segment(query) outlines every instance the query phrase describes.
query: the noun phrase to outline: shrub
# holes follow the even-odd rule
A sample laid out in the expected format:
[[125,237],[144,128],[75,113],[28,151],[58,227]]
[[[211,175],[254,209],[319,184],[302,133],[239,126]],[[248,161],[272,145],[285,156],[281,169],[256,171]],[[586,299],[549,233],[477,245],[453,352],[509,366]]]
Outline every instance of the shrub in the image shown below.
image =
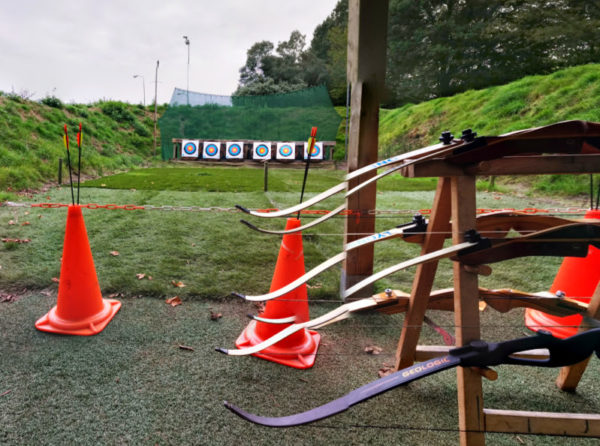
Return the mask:
[[115,121],[122,124],[124,123],[133,124],[136,120],[135,116],[131,112],[128,108],[126,104],[118,101],[108,101],[100,104],[100,107],[103,113],[108,116]]
[[62,109],[64,106],[63,102],[58,98],[54,96],[48,96],[39,101],[43,104],[47,106],[55,108]]

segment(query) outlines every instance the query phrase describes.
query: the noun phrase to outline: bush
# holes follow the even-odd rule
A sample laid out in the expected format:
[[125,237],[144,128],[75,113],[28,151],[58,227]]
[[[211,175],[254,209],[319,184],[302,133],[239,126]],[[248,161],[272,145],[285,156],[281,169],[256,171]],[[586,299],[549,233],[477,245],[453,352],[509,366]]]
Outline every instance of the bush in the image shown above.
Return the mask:
[[58,98],[54,96],[48,96],[39,101],[43,104],[47,106],[55,108],[62,109],[64,106],[63,102]]
[[103,113],[108,116],[115,121],[122,124],[127,123],[133,125],[136,120],[135,116],[131,112],[126,104],[118,101],[108,101],[100,104],[100,107]]

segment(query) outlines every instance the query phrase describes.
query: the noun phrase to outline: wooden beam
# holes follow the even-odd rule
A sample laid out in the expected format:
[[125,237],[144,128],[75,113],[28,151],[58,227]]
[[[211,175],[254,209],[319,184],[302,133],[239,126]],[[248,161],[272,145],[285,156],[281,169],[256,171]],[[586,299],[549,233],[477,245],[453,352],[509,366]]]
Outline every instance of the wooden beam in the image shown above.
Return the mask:
[[600,157],[596,155],[542,155],[538,156],[523,156],[507,157],[463,166],[451,164],[441,159],[426,161],[408,166],[402,170],[403,175],[410,177],[428,177],[470,175],[488,176],[493,175],[521,175],[554,174],[585,173],[596,173],[600,171]]
[[[414,278],[411,294],[396,352],[396,370],[406,368],[413,363],[423,321],[437,268],[438,261],[419,265]],[[449,178],[440,178],[437,187],[427,232],[421,251],[421,255],[441,249],[443,245],[450,227],[450,196],[451,182]]]
[[[347,159],[349,173],[362,167],[377,161],[379,114],[380,100],[384,91],[386,55],[388,0],[371,1],[363,0],[349,0],[348,36],[348,78],[352,86],[350,127]],[[367,212],[376,208],[376,184],[372,184],[346,199],[347,209],[358,211],[360,216],[350,216],[346,219],[344,244],[368,234],[375,232],[375,221]],[[342,292],[373,273],[373,245],[367,245],[348,252],[342,267],[341,288]],[[377,172],[372,172],[349,181],[349,189],[374,176]],[[360,298],[372,295],[372,287],[366,287],[352,298]]]
[[[457,380],[460,444],[464,446],[485,445],[483,410],[483,400],[481,375],[476,371],[469,368],[458,367],[457,372]],[[453,266],[453,274],[455,290],[454,305],[455,312],[456,340],[458,346],[463,346],[472,341],[480,339],[480,325],[478,301],[478,276],[462,267],[461,262],[455,262]],[[457,244],[463,242],[465,231],[476,228],[476,189],[474,176],[460,176],[451,178],[452,243]]]
[[544,435],[557,435],[591,437],[600,437],[600,415],[594,414],[582,414],[543,412],[521,411],[506,410],[484,409],[485,430],[491,432],[522,433]]
[[[455,347],[445,346],[439,346],[421,345],[417,347],[414,359],[419,362],[448,354],[449,350]],[[511,356],[521,358],[543,360],[549,357],[547,349],[535,349],[531,350],[528,350],[514,354]]]

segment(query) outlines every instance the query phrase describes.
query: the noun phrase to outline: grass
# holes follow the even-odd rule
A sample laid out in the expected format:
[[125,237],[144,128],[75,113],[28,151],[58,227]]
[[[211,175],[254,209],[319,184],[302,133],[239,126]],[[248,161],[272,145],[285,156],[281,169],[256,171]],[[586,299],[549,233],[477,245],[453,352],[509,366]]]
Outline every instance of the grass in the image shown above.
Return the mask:
[[[153,123],[150,108],[113,101],[103,101],[90,105],[78,104],[50,106],[53,102],[39,103],[0,93],[0,200],[15,199],[14,192],[37,188],[56,178],[59,159],[66,156],[62,143],[62,126],[67,123],[73,138],[79,121],[84,124],[84,173],[88,176],[99,176],[153,163]],[[384,158],[435,143],[443,130],[451,130],[457,137],[463,129],[471,128],[480,135],[497,135],[515,130],[545,125],[564,120],[577,119],[600,122],[600,110],[597,106],[600,96],[598,84],[600,65],[590,64],[564,69],[545,76],[529,76],[506,85],[464,92],[451,97],[439,98],[418,104],[408,104],[393,110],[381,109],[380,114],[379,139],[379,158]],[[165,121],[165,127],[172,136],[197,138],[193,131],[209,131],[216,139],[226,138],[225,132],[231,131],[214,121],[223,107],[209,107],[209,118],[183,128],[178,119]],[[533,190],[537,193],[569,195],[585,193],[588,189],[587,181],[569,174],[552,179],[540,178],[530,184]],[[343,120],[337,131],[334,158],[339,161],[344,159],[345,124]],[[249,125],[243,138],[252,138],[251,134],[257,127],[257,115],[239,117]],[[163,143],[166,152],[170,152],[170,138],[166,137]],[[310,112],[315,125],[319,125],[319,114]],[[188,113],[186,106],[180,110],[172,110],[172,114]],[[345,109],[337,107],[338,116],[345,117]],[[261,124],[274,120],[261,118]],[[325,115],[333,113],[332,109],[325,109]],[[242,178],[234,184],[242,185]],[[272,110],[261,110],[269,115]],[[164,106],[159,111],[163,116]],[[274,190],[280,187],[273,183]]]
[[[51,279],[58,276],[66,210],[2,206],[0,213],[2,237],[32,239],[28,244],[0,244],[0,290],[21,296],[15,303],[0,303],[1,358],[0,386],[0,443],[85,443],[231,444],[243,436],[258,444],[429,444],[450,445],[458,443],[455,373],[446,372],[385,394],[334,418],[305,427],[274,430],[248,424],[223,409],[223,399],[264,415],[283,415],[320,405],[376,378],[378,368],[394,362],[394,350],[403,316],[360,315],[320,331],[323,338],[315,367],[303,372],[253,358],[230,358],[213,352],[215,346],[230,347],[247,323],[245,313],[256,313],[256,307],[227,297],[232,290],[250,293],[267,292],[281,239],[252,232],[238,223],[238,212],[83,210],[101,288],[106,295],[118,293],[124,307],[101,334],[87,338],[52,335],[36,331],[32,324],[56,302],[56,285]],[[194,183],[204,169],[175,168],[101,179],[106,187],[82,187],[82,202],[229,208],[238,203],[251,207],[282,207],[298,201],[296,186],[281,186],[281,191],[211,192]],[[500,381],[484,383],[486,407],[597,413],[600,409],[596,388],[597,372],[592,362],[576,394],[561,393],[552,384],[557,371],[499,366]],[[481,286],[517,288],[532,291],[547,289],[560,263],[558,258],[526,258],[493,265],[494,274],[481,280]],[[304,234],[304,253],[307,270],[340,251],[343,218],[336,218]],[[522,310],[501,316],[488,309],[481,314],[483,339],[498,340],[526,335]],[[310,281],[311,315],[315,317],[338,306],[339,267]],[[433,191],[379,191],[379,209],[425,209],[431,206]],[[418,246],[396,241],[376,244],[375,271],[417,254]],[[488,444],[594,444],[592,440],[497,434],[486,434]],[[534,198],[495,193],[479,192],[479,208],[526,207],[538,204]],[[408,270],[376,283],[379,291],[387,287],[410,289],[414,270]],[[34,197],[33,201],[67,202],[71,193],[65,186]],[[379,215],[376,230],[383,230],[410,219],[410,215]],[[450,262],[442,262],[434,287],[452,286]],[[452,331],[453,314],[432,311],[432,319]],[[282,185],[295,184],[302,171],[278,170]],[[420,343],[440,344],[437,333],[425,326]],[[174,173],[166,190],[143,189]],[[244,178],[261,169],[228,169],[232,177]],[[383,347],[382,356],[367,355],[362,351],[368,344]],[[179,294],[184,303],[176,308],[165,304],[163,299]],[[308,176],[322,187],[329,181],[325,171]],[[281,227],[283,220],[264,222],[264,226]],[[152,279],[137,280],[136,273],[151,275]],[[171,281],[183,281],[185,288],[174,288]],[[223,314],[221,319],[211,321],[210,312]],[[186,184],[199,190],[193,192],[180,190]],[[219,188],[234,187],[223,178]],[[544,198],[539,205],[559,205]],[[107,188],[118,181],[122,189]],[[335,199],[321,205],[330,209]],[[192,347],[193,351],[180,349],[180,345]]]

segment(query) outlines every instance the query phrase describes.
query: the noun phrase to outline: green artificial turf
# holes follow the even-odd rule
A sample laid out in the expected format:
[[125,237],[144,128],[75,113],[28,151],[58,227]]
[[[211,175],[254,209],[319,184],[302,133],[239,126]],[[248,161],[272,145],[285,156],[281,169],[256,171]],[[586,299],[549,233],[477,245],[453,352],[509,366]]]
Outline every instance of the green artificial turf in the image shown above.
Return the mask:
[[[384,394],[333,418],[307,426],[278,430],[254,426],[234,416],[222,406],[223,399],[262,415],[287,415],[323,404],[373,380],[382,366],[392,366],[403,315],[361,314],[320,330],[322,339],[314,367],[303,372],[251,357],[227,357],[212,350],[216,347],[231,348],[248,321],[245,313],[258,313],[257,306],[228,296],[231,291],[258,293],[267,292],[282,238],[253,232],[237,221],[246,215],[229,209],[238,203],[251,208],[284,207],[297,203],[298,191],[218,192],[144,189],[140,186],[123,189],[81,188],[82,203],[153,205],[158,209],[133,211],[100,209],[82,209],[100,284],[105,296],[116,294],[124,306],[101,334],[91,337],[53,335],[35,330],[34,323],[56,303],[57,286],[51,278],[58,277],[67,208],[0,207],[1,238],[31,239],[29,243],[4,243],[0,245],[0,288],[2,298],[17,296],[16,302],[0,302],[0,444],[186,444],[229,445],[242,441],[252,444],[362,445],[415,444],[453,445],[458,443],[455,374],[451,370]],[[599,413],[598,362],[593,358],[576,394],[560,392],[554,385],[557,370],[500,366],[498,382],[484,382],[485,407],[501,409]],[[561,259],[527,257],[492,265],[493,275],[480,279],[480,285],[536,291],[548,289]],[[406,210],[404,214],[380,214],[375,225],[379,232],[410,220],[412,210],[431,208],[432,190],[378,192],[378,210]],[[341,251],[344,217],[337,217],[303,234],[305,264],[308,270]],[[523,310],[501,315],[488,308],[481,315],[482,339],[493,341],[530,335],[523,325]],[[309,281],[310,316],[315,317],[339,306],[339,266]],[[488,433],[488,445],[592,445],[598,440]],[[504,194],[479,192],[477,206],[484,208],[563,206],[568,203]],[[375,245],[375,271],[419,254],[419,246],[396,240]],[[389,287],[410,290],[414,268],[378,281],[376,291]],[[62,187],[31,198],[30,202],[68,202],[71,191]],[[441,261],[434,288],[452,286],[451,262]],[[428,315],[449,332],[454,332],[453,314],[432,310]],[[423,328],[420,344],[442,344],[442,340],[430,327]],[[281,230],[285,219],[251,220],[255,223]],[[384,348],[381,355],[369,355],[363,351],[369,344]],[[180,295],[184,304],[172,308],[164,299]],[[317,207],[331,210],[342,198],[329,199]],[[190,211],[185,207],[218,207],[222,210]],[[172,282],[183,282],[184,288],[175,287]],[[211,313],[223,316],[213,321]]]

